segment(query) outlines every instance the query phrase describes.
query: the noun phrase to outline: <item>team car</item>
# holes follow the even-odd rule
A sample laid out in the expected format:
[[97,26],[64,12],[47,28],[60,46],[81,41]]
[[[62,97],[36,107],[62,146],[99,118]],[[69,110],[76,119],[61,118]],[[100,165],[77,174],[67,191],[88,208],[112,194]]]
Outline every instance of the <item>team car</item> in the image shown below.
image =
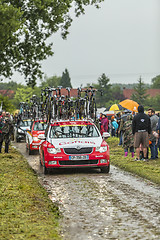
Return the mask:
[[31,125],[32,121],[29,119],[25,119],[23,120],[17,121],[19,122],[15,125],[14,132],[14,138],[16,142],[20,142],[21,140],[25,140],[26,138],[26,131],[29,130],[30,130]]
[[45,128],[46,130],[47,125],[46,121],[40,120],[36,120],[32,122],[31,129],[30,131],[27,131],[26,136],[26,150],[28,151],[29,155],[30,155],[35,152],[39,150],[39,148],[41,141],[38,137],[42,137],[43,139],[45,132]]
[[[88,167],[95,168],[100,168],[101,172],[108,173],[110,170],[109,147],[105,140],[101,135],[98,129],[95,124],[91,121],[79,120],[75,121],[65,120],[60,120],[49,123],[46,129],[45,136],[38,136],[42,141],[39,148],[40,154],[40,163],[43,168],[43,173],[47,174],[49,169],[72,168],[84,168]],[[103,133],[106,138],[109,136],[109,133]]]

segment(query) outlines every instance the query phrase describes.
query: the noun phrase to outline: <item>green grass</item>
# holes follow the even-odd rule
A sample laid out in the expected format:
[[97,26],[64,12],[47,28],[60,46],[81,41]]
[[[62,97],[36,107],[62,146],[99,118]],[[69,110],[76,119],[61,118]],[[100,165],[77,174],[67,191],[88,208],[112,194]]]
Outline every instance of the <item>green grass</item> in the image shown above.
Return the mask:
[[[58,223],[60,218],[59,214],[58,207],[51,202],[45,189],[38,182],[37,176],[29,166],[25,158],[15,149],[11,149],[9,154],[0,154],[0,239],[7,240],[46,240],[60,240],[59,227]],[[119,139],[110,137],[107,141],[110,147],[110,159],[112,164],[132,173],[136,174],[155,183],[160,185],[160,160],[145,162],[137,162],[132,160],[130,152],[128,157],[124,158],[124,151],[122,147],[118,147],[118,143]]]
[[0,239],[7,240],[17,240],[21,239],[30,240],[57,240],[61,239],[59,232],[59,228],[58,224],[59,216],[58,207],[52,203],[47,194],[45,189],[39,184],[36,174],[34,172],[29,166],[27,162],[22,155],[18,153],[15,149],[11,149],[9,154],[0,154]]
[[139,176],[149,180],[156,184],[160,185],[160,158],[155,160],[151,160],[147,162],[139,161],[134,161],[135,158],[133,158],[132,159],[130,151],[127,157],[124,157],[124,149],[120,146],[118,146],[119,139],[115,137],[111,137],[107,139],[107,143],[109,144],[110,150],[110,158],[111,164],[112,164],[119,167],[120,168],[127,171],[138,175]]

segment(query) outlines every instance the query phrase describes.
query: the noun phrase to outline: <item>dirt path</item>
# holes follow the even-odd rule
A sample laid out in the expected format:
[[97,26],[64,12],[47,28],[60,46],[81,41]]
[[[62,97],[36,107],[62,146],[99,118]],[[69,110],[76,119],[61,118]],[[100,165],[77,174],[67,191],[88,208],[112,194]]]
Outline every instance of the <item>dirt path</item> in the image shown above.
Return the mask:
[[63,239],[68,240],[105,240],[109,239],[122,240],[139,240],[145,240],[160,239],[160,188],[147,181],[143,181],[141,178],[137,178],[112,166],[110,174],[103,174],[96,170],[64,170],[44,176],[41,168],[39,165],[39,156],[37,155],[28,156],[26,152],[24,143],[16,143],[15,145],[26,158],[33,169],[37,172],[40,181],[47,190],[52,201],[57,203],[63,216],[61,224]]

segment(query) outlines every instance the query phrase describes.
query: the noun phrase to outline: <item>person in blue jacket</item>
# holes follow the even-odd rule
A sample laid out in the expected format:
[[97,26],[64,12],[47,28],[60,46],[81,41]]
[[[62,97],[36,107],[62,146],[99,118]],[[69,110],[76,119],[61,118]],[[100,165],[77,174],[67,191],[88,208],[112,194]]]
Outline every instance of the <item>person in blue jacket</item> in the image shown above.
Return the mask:
[[117,122],[118,121],[116,121],[114,116],[112,116],[111,119],[111,124],[112,128],[111,132],[111,136],[116,136],[116,132],[119,126]]

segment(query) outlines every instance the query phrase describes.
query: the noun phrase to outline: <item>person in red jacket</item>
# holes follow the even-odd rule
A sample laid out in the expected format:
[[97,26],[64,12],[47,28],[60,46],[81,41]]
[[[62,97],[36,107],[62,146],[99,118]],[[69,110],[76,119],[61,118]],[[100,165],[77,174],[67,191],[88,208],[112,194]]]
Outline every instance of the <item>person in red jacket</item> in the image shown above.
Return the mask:
[[102,114],[101,125],[101,130],[100,131],[102,136],[103,132],[108,132],[108,129],[109,121],[106,115],[104,114]]

